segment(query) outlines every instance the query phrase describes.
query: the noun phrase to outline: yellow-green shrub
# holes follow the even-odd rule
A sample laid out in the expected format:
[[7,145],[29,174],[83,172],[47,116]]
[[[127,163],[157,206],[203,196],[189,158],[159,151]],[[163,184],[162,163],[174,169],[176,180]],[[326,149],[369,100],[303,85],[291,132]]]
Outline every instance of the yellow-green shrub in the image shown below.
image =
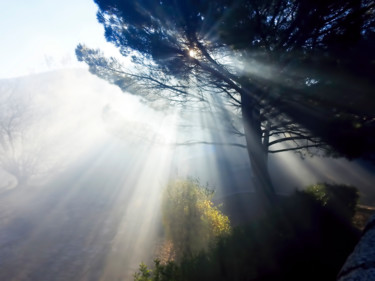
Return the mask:
[[214,240],[217,236],[230,232],[230,225],[228,217],[221,213],[219,209],[213,205],[211,200],[213,195],[212,191],[200,185],[197,181],[189,180],[180,180],[169,183],[163,193],[162,206],[163,223],[167,237],[173,243],[176,259],[179,259],[184,256],[190,257],[198,253],[202,250],[206,249],[210,242]]

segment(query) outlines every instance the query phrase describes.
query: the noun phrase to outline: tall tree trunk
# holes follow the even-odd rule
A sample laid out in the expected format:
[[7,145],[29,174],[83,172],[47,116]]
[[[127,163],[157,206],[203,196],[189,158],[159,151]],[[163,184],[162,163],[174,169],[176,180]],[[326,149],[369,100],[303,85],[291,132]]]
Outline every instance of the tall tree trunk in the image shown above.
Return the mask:
[[260,115],[260,109],[254,106],[253,99],[247,95],[249,94],[243,94],[241,98],[241,107],[244,126],[244,129],[247,146],[247,150],[251,165],[253,176],[253,180],[255,191],[265,204],[272,207],[275,200],[275,192],[268,170],[268,156],[267,147],[264,146],[262,142],[262,133]]

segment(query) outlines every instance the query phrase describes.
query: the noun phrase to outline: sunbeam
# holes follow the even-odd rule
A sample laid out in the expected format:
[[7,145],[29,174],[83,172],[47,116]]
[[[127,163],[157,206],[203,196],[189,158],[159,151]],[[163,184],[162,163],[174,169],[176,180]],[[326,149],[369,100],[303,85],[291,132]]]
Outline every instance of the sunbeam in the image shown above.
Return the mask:
[[[0,19],[2,44],[0,76],[0,280],[19,281],[83,281],[276,280],[333,280],[348,275],[349,270],[339,271],[360,237],[359,232],[370,233],[372,224],[366,227],[366,221],[375,210],[374,173],[375,154],[374,43],[375,8],[371,1],[295,1],[291,0],[181,1],[85,0],[78,3],[68,0],[57,4],[52,1],[36,0],[29,3],[1,3],[0,8],[6,12]],[[351,271],[371,265],[349,265]]]

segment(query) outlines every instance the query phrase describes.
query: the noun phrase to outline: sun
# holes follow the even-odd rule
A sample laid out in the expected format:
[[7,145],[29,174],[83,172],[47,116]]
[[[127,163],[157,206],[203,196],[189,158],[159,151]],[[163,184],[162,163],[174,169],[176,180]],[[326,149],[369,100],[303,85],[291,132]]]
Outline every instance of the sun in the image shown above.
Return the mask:
[[189,56],[193,58],[195,58],[197,53],[196,52],[195,50],[191,49],[189,51]]

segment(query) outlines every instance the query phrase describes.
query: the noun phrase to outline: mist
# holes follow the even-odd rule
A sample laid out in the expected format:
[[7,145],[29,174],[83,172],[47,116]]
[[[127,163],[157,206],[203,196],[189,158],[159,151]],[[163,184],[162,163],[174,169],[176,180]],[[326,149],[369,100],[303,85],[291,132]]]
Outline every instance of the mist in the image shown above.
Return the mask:
[[[124,93],[118,88],[92,75],[85,69],[66,69],[10,79],[0,80],[1,101],[0,206],[1,280],[117,280],[130,278],[137,269],[140,262],[151,262],[163,242],[163,231],[161,227],[160,200],[163,188],[172,179],[195,178],[215,191],[215,199],[224,198],[234,194],[253,192],[250,164],[245,149],[233,146],[205,144],[189,145],[189,141],[202,141],[241,142],[241,139],[219,130],[218,124],[223,124],[224,120],[194,115],[181,116],[174,111],[162,112],[151,109],[138,98]],[[278,187],[277,193],[284,195],[318,182],[326,182],[353,185],[360,189],[362,203],[375,204],[374,193],[371,189],[375,182],[372,166],[364,165],[361,161],[351,162],[345,159],[311,158],[289,152],[270,156],[270,172]],[[190,130],[188,125],[202,118],[201,127]]]

